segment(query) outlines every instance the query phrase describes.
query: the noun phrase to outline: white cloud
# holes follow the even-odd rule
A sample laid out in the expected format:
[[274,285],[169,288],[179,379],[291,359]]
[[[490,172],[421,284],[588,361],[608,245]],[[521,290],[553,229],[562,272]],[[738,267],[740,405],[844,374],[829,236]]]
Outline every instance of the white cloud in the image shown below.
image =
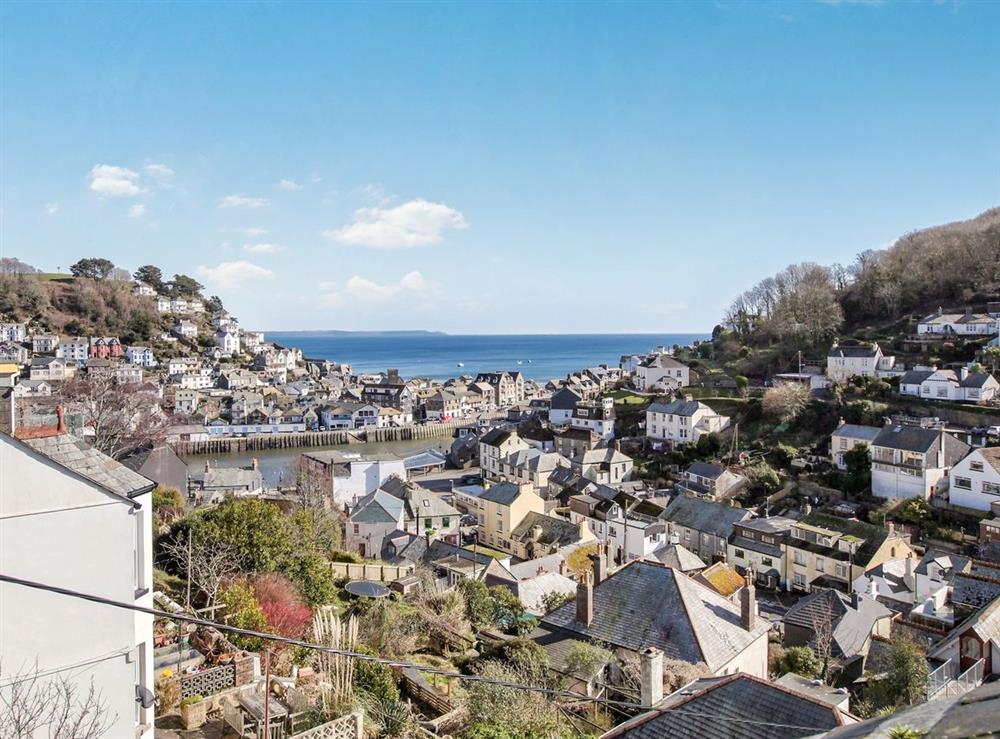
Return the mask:
[[396,284],[380,284],[367,278],[355,275],[347,280],[342,292],[336,282],[324,282],[320,284],[319,304],[324,307],[341,307],[347,298],[360,303],[384,303],[405,296],[411,296],[417,292],[425,290],[427,283],[420,272],[414,271],[403,276]]
[[145,211],[145,204],[135,204],[130,207],[127,214],[129,218],[139,218],[144,215]]
[[353,222],[341,228],[322,232],[325,238],[341,243],[380,249],[404,248],[438,243],[443,240],[445,230],[466,228],[467,224],[461,212],[442,203],[436,203],[421,199],[416,199],[391,208],[380,207],[362,208],[355,211]]
[[274,273],[270,270],[245,260],[237,260],[235,261],[223,262],[213,267],[202,265],[197,267],[196,274],[208,284],[214,288],[227,289],[237,289],[247,282],[274,278]]
[[221,209],[234,208],[262,208],[270,205],[270,201],[267,198],[246,196],[241,194],[233,194],[222,197],[219,202],[217,207]]
[[274,254],[283,251],[285,247],[270,243],[249,243],[243,245],[243,249],[249,253],[268,254]]
[[54,215],[60,211],[61,205],[57,202],[51,202],[45,204],[44,210],[47,215]]
[[145,172],[151,176],[158,179],[163,179],[173,177],[175,173],[169,166],[161,163],[150,163],[144,167]]
[[146,190],[141,186],[139,173],[123,167],[103,164],[93,166],[90,172],[90,189],[103,197],[134,197],[141,194]]
[[249,237],[255,237],[264,235],[268,233],[266,229],[258,227],[248,227],[239,230],[244,236]]
[[292,192],[299,190],[303,187],[294,181],[289,179],[281,179],[277,184],[278,188],[285,191]]

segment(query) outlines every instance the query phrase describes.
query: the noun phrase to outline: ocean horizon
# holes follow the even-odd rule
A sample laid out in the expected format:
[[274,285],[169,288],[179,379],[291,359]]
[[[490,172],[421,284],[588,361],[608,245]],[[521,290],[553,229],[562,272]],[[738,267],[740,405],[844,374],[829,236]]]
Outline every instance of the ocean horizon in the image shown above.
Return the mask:
[[560,378],[571,372],[605,363],[616,367],[622,354],[647,353],[657,346],[689,345],[693,342],[710,338],[708,333],[621,334],[547,334],[469,335],[417,331],[380,332],[304,331],[266,332],[266,338],[279,344],[300,348],[306,358],[327,360],[350,364],[355,372],[380,372],[393,367],[405,378],[422,377],[440,380],[467,374],[499,370],[518,370],[533,381]]

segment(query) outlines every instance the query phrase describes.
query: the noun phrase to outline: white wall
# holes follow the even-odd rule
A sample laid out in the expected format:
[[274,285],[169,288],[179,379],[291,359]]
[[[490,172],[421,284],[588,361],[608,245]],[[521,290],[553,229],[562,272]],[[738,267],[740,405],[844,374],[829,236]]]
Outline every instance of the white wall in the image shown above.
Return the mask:
[[408,479],[403,460],[378,460],[374,461],[356,460],[350,464],[351,477],[335,477],[333,484],[333,494],[335,503],[352,505],[363,496],[374,491],[393,475],[397,475],[404,480]]
[[[1000,500],[1000,492],[992,493],[984,491],[984,485],[1000,485],[1000,474],[977,450],[972,452],[954,466],[949,475],[950,482],[949,489],[949,500],[954,505],[985,511],[989,511],[992,502]],[[964,478],[970,481],[971,489],[965,489],[958,486],[955,478]],[[973,471],[970,466],[974,463],[982,464],[982,470]]]
[[[142,514],[46,460],[37,457],[6,437],[0,437],[0,569],[6,574],[132,603],[151,606],[151,594],[136,599],[136,537],[142,541],[141,576],[147,587],[152,588],[151,508],[148,495],[143,496]],[[0,584],[0,649],[5,677],[36,666],[43,671],[54,671],[77,682],[85,694],[92,678],[115,720],[108,737],[152,737],[152,708],[138,718],[150,727],[142,734],[136,734],[138,665],[145,664],[144,684],[152,690],[152,617],[11,584]]]

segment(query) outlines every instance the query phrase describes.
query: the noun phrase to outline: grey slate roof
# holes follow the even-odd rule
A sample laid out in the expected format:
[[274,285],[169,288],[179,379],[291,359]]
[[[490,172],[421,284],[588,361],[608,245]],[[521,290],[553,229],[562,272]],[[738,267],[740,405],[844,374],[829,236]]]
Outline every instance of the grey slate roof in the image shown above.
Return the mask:
[[593,621],[588,625],[576,621],[576,602],[569,602],[543,618],[542,625],[578,634],[586,638],[637,652],[649,646],[655,646],[663,650],[667,658],[678,659],[692,664],[705,663],[712,672],[732,659],[771,628],[765,620],[759,618],[751,632],[741,626],[739,607],[675,569],[654,563],[635,560],[593,588]]
[[923,428],[914,426],[886,426],[878,435],[871,444],[875,446],[919,453],[926,453],[937,450],[943,440],[945,456],[945,465],[950,466],[964,457],[971,448],[950,434],[934,429]]
[[908,384],[915,384],[919,385],[932,375],[934,374],[934,370],[909,370],[902,375],[899,380],[899,385]]
[[854,439],[862,439],[870,443],[877,437],[883,428],[856,424],[848,424],[844,423],[832,432],[832,436],[842,436]]
[[964,573],[956,573],[953,580],[952,603],[975,609],[981,608],[1000,597],[1000,582],[994,580],[980,579]]
[[871,358],[875,357],[878,350],[877,344],[870,347],[866,346],[833,346],[828,353],[828,357],[833,358]]
[[698,401],[676,400],[669,403],[653,403],[647,407],[647,412],[653,412],[684,416],[693,416],[700,409],[711,411],[710,407]]
[[789,609],[784,618],[784,622],[812,630],[816,619],[823,618],[829,613],[833,624],[833,655],[839,657],[852,657],[862,652],[865,643],[871,635],[875,624],[879,619],[892,617],[892,611],[877,601],[865,595],[858,595],[858,609],[853,608],[851,596],[832,589],[816,591],[801,599]]
[[[512,531],[510,536],[511,540],[521,542],[535,541],[539,544],[547,546],[565,546],[581,540],[580,530],[578,526],[565,518],[550,516],[533,511],[528,513]],[[533,529],[537,526],[541,529],[539,537],[535,540]]]
[[701,532],[708,533],[725,538],[729,538],[735,523],[751,518],[753,514],[747,510],[730,506],[701,498],[685,495],[675,497],[660,516],[665,520]]
[[720,465],[699,461],[694,461],[685,471],[687,474],[714,479],[718,477],[724,472],[724,468]]
[[142,492],[152,489],[154,483],[85,442],[68,433],[39,438],[22,440],[22,443],[59,465],[87,479],[111,493],[128,498]]
[[675,568],[685,573],[697,570],[703,570],[707,565],[698,556],[680,544],[673,544],[654,551],[651,556],[666,566]]
[[383,490],[378,489],[359,500],[349,518],[350,523],[401,523],[404,505],[403,500],[394,496]]
[[667,697],[653,709],[606,733],[603,737],[625,737],[632,739],[784,739],[813,735],[845,725],[844,716],[840,710],[813,697],[778,684],[743,673],[728,676],[703,678],[695,681]]
[[890,732],[898,726],[904,726],[915,730],[925,737],[946,737],[950,739],[997,736],[997,717],[1000,712],[1000,682],[993,682],[978,687],[963,695],[939,698],[910,707],[904,707],[887,717],[880,717],[836,729],[824,735],[825,739],[860,739],[868,737],[883,739],[890,736]]
[[519,486],[512,483],[500,483],[491,486],[484,491],[479,497],[480,499],[492,502],[501,505],[508,506],[515,501],[521,492]]

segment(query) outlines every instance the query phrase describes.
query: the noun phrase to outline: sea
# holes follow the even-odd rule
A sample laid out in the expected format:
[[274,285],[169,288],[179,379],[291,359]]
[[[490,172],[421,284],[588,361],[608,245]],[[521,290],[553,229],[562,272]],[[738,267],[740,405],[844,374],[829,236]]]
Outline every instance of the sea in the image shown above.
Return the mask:
[[390,368],[397,369],[403,378],[421,377],[440,380],[481,372],[501,370],[519,370],[529,379],[545,381],[565,377],[568,373],[604,363],[617,367],[621,354],[649,353],[655,346],[689,345],[695,341],[710,338],[708,334],[686,333],[660,334],[595,334],[465,335],[419,332],[351,333],[344,332],[266,332],[266,338],[281,345],[300,348],[306,358],[323,359],[350,364],[354,373],[385,371]]

